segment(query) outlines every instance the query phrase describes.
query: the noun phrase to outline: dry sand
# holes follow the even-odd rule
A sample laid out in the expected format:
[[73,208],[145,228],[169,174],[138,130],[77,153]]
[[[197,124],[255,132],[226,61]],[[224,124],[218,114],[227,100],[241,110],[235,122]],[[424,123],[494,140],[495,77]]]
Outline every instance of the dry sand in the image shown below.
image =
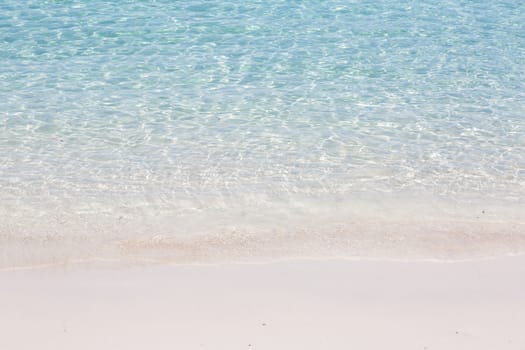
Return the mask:
[[525,349],[525,256],[518,256],[479,261],[446,263],[440,262],[347,261],[341,260],[315,261],[287,261],[265,264],[188,265],[115,269],[87,267],[72,267],[0,272],[0,349],[226,349],[500,349]]

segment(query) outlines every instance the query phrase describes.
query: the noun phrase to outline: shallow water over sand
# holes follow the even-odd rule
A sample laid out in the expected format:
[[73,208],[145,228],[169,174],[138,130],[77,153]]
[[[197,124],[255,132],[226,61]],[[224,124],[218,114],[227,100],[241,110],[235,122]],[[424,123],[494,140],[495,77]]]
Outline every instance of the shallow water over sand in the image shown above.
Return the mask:
[[525,4],[504,1],[478,2],[337,1],[209,2],[130,1],[110,3],[103,1],[4,1],[0,1],[0,266],[95,258],[180,260],[241,259],[303,255],[438,257],[502,254],[523,251],[525,236]]

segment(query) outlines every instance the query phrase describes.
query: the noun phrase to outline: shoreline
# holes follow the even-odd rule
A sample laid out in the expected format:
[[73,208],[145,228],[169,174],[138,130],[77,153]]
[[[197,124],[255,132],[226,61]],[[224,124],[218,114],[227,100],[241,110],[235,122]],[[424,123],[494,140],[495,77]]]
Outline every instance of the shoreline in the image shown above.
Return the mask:
[[0,270],[28,269],[48,266],[100,264],[132,266],[136,265],[254,263],[295,259],[319,259],[441,261],[463,261],[522,254],[525,250],[525,225],[522,221],[501,223],[482,221],[475,224],[468,222],[423,222],[418,218],[412,221],[402,222],[370,221],[342,223],[337,221],[315,226],[306,224],[302,227],[294,227],[284,224],[277,229],[257,231],[257,226],[242,226],[226,224],[214,226],[210,231],[186,232],[171,230],[166,225],[165,230],[157,229],[138,233],[120,228],[107,237],[95,226],[86,232],[67,231],[67,226],[57,231],[37,231],[33,234],[15,235],[16,231],[6,231],[0,237]]
[[170,265],[106,269],[90,266],[67,266],[56,268],[0,272],[0,326],[4,334],[0,340],[0,347],[22,349],[113,349],[117,348],[136,349],[150,348],[163,349],[263,349],[376,348],[522,349],[525,343],[521,325],[525,324],[525,279],[525,255],[460,262],[342,260],[338,259],[320,260],[305,259],[260,263]]
[[0,274],[3,273],[31,271],[51,271],[55,270],[66,271],[76,271],[91,270],[100,271],[117,270],[148,269],[187,267],[210,267],[217,266],[256,265],[291,264],[308,262],[327,263],[334,262],[357,263],[403,263],[414,264],[421,263],[442,264],[481,263],[504,259],[508,259],[525,257],[525,252],[512,252],[502,254],[475,256],[460,258],[421,257],[417,258],[380,257],[358,256],[311,257],[306,256],[270,258],[252,261],[244,260],[237,261],[193,262],[170,262],[151,260],[141,260],[131,261],[115,259],[98,258],[71,260],[63,262],[39,264],[34,266],[30,265],[0,267]]

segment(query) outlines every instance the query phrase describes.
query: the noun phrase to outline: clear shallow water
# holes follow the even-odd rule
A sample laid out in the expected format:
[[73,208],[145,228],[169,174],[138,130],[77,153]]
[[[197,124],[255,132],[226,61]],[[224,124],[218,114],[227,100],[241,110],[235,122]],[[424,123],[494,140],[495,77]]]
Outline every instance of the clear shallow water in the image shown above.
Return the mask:
[[519,252],[525,245],[525,5],[515,1],[266,1],[118,1],[0,1],[0,263],[5,266],[96,258],[126,258],[176,261],[306,255],[335,256],[461,256]]

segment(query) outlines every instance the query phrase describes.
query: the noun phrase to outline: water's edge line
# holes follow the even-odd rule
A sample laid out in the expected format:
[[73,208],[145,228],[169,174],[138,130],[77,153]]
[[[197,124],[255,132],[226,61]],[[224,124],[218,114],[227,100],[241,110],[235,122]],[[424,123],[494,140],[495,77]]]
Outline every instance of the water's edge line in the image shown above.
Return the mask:
[[241,261],[199,262],[168,262],[151,259],[143,259],[131,261],[116,259],[98,258],[71,260],[66,262],[62,262],[22,266],[12,266],[0,267],[0,273],[4,273],[24,271],[47,270],[52,270],[57,268],[70,269],[85,267],[97,270],[125,270],[137,268],[160,267],[207,266],[257,265],[268,265],[284,263],[314,262],[323,263],[336,261],[353,262],[357,263],[362,262],[375,262],[416,264],[420,263],[443,264],[454,264],[471,263],[492,261],[501,259],[525,257],[525,252],[511,253],[488,256],[455,259],[451,258],[409,258],[405,259],[399,258],[355,256],[353,257],[343,257],[339,256],[329,257],[292,257],[274,258],[266,260],[250,261]]

